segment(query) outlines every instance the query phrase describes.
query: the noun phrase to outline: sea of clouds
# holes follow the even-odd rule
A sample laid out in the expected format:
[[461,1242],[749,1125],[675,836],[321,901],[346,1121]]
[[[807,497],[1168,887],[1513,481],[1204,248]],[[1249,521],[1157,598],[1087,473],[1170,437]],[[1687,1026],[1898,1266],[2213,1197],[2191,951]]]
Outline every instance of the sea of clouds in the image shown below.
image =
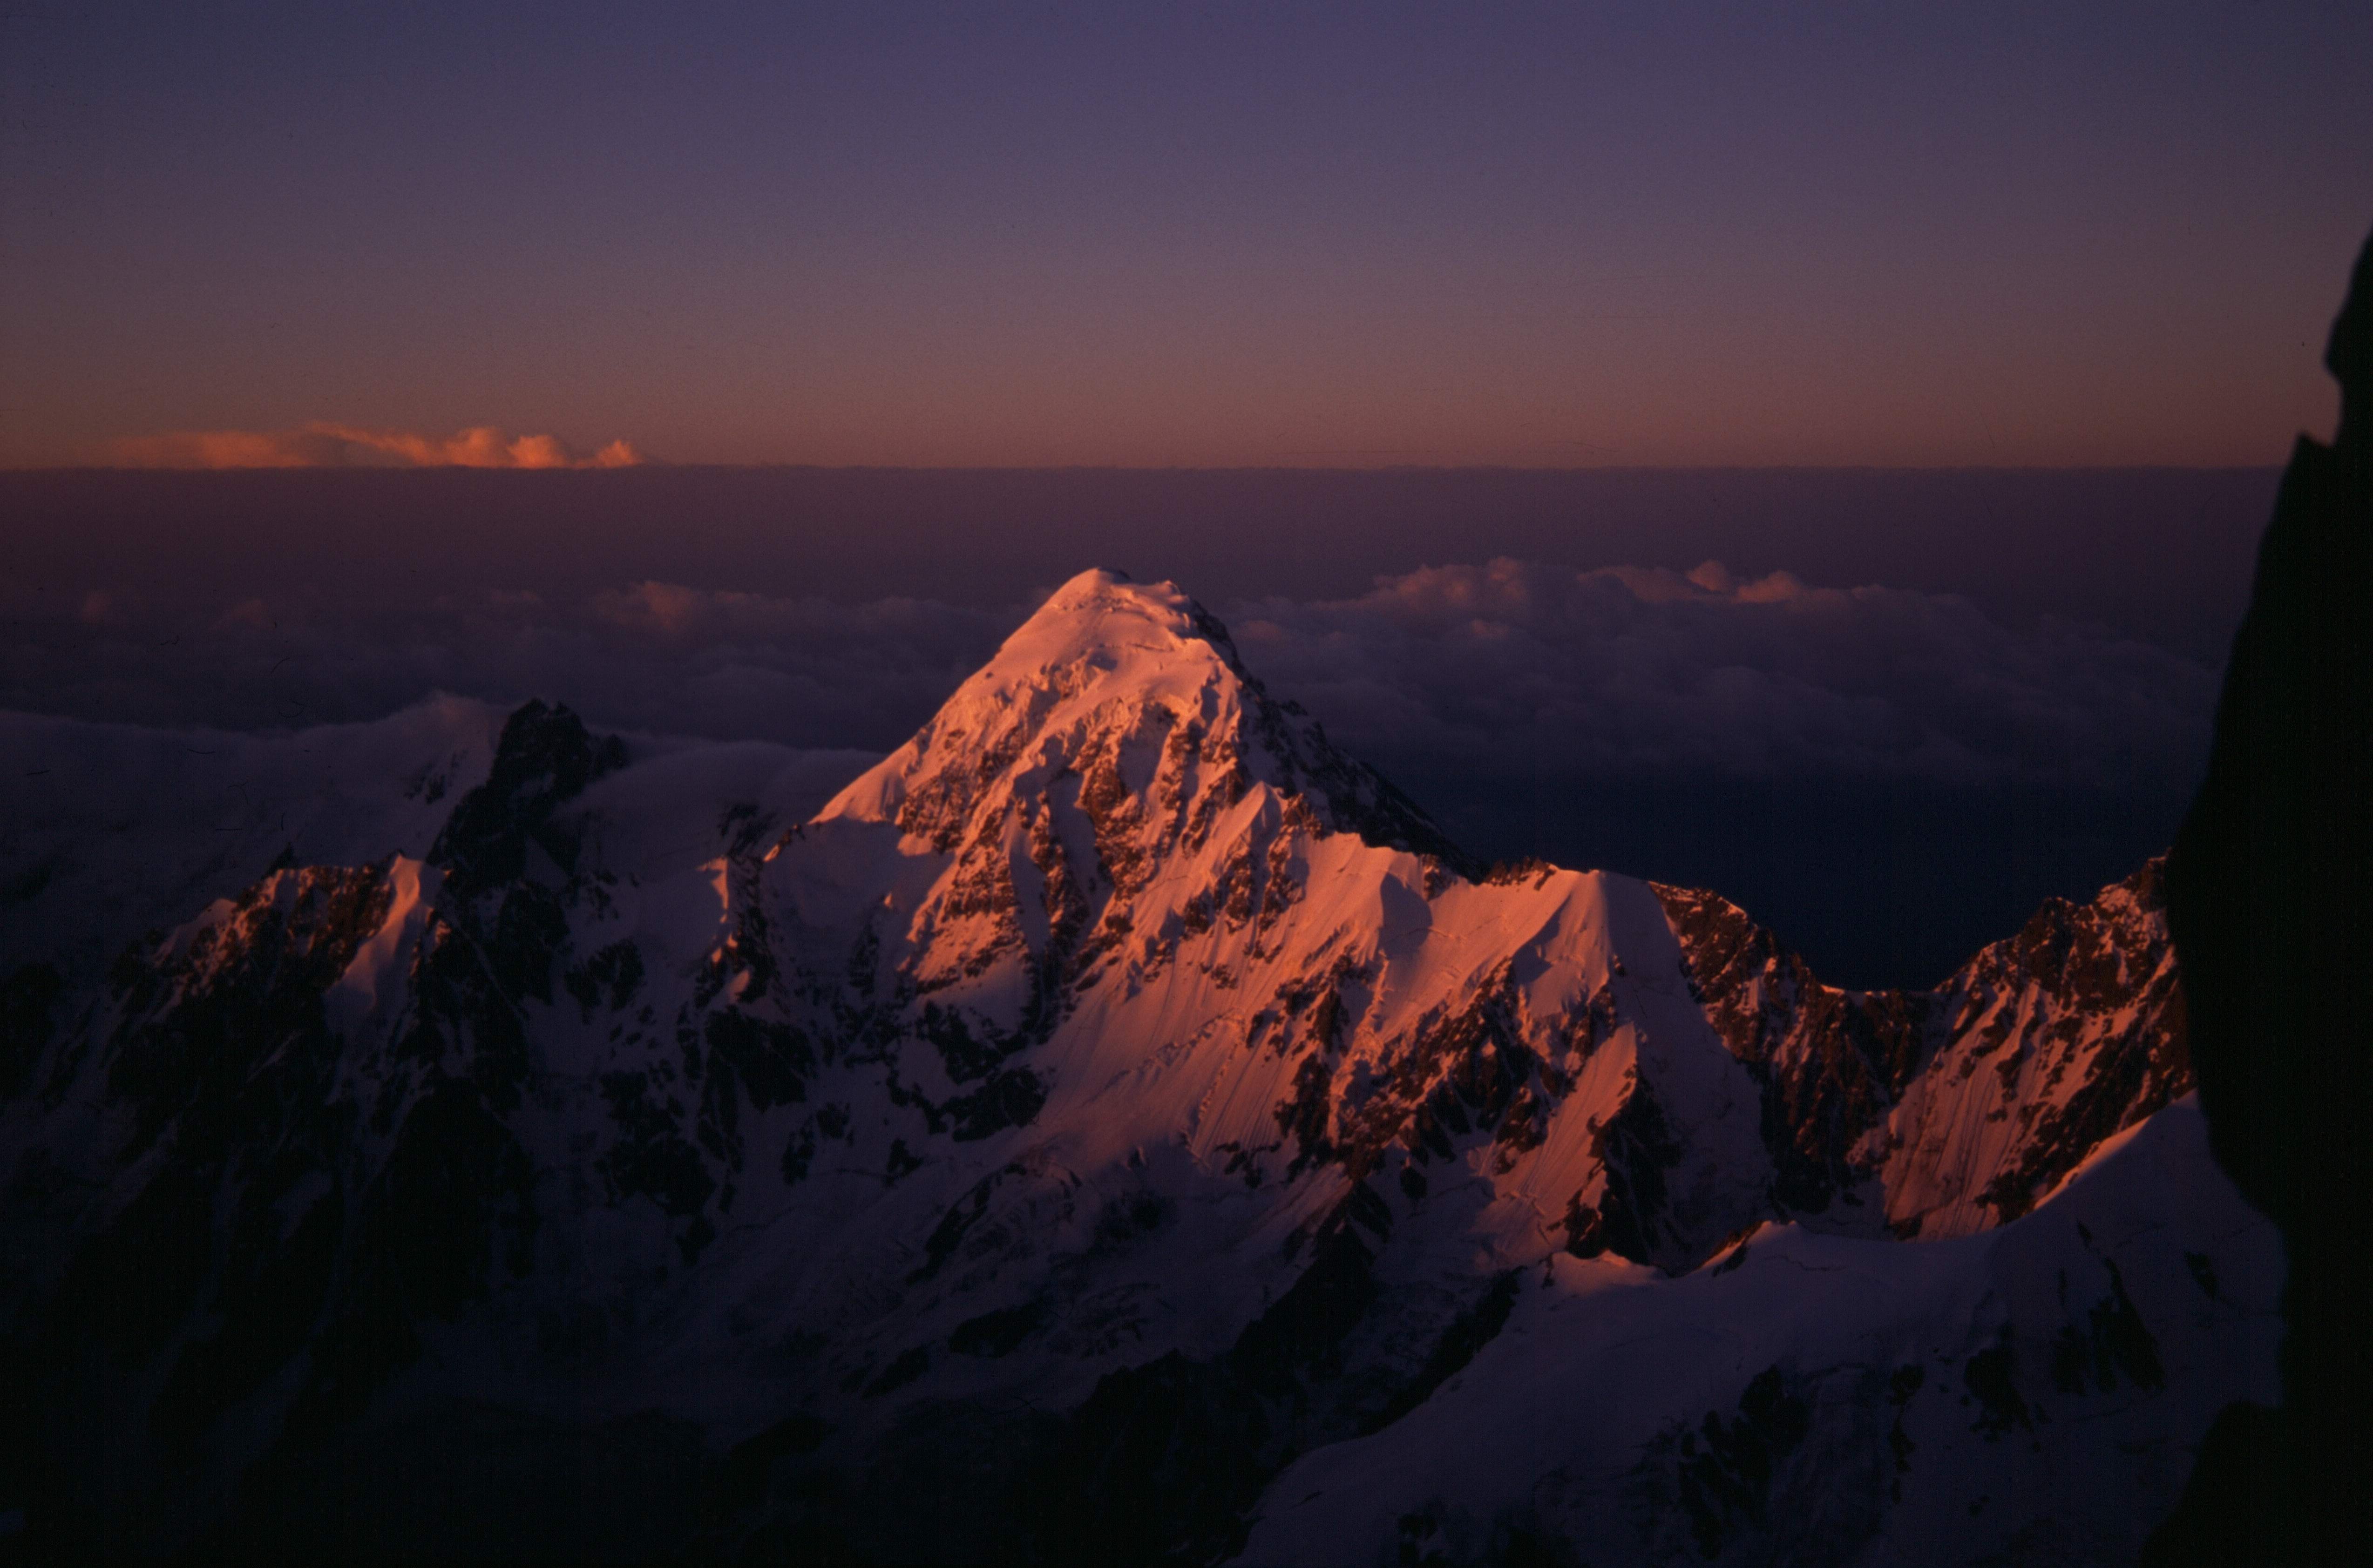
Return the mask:
[[[2104,630],[2049,617],[2015,628],[1955,595],[1807,586],[1784,572],[1742,582],[1712,562],[1689,573],[1621,567],[1576,572],[1502,560],[1387,576],[1360,598],[1217,605],[1252,672],[1315,713],[1341,745],[1381,766],[1416,759],[1590,774],[1600,780],[1921,780],[1953,787],[2043,784],[2118,789],[2146,774],[2187,784],[2204,754],[2218,675],[2194,659]],[[566,599],[517,591],[435,595],[364,609],[294,597],[197,606],[18,590],[1,599],[0,707],[147,725],[275,730],[380,717],[432,694],[564,701],[600,725],[653,733],[886,751],[909,734],[1032,607],[980,608],[900,598],[852,604],[644,582]]]
[[1877,587],[1813,588],[1783,572],[1744,582],[1712,562],[1688,574],[1624,567],[1571,573],[1502,560],[1398,575],[1355,600],[1240,606],[1233,626],[1249,664],[1313,709],[1353,749],[1588,774],[1604,781],[1924,781],[1949,788],[2043,784],[2116,788],[2137,772],[2184,773],[2204,755],[2216,686],[2215,671],[2145,644],[2048,617],[2023,630],[1994,622],[1964,598]]
[[[1403,784],[1471,849],[1490,859],[1526,854],[1721,887],[1857,975],[1928,974],[2022,919],[2042,889],[2079,896],[2165,844],[2204,763],[2219,674],[2199,661],[2102,628],[2045,616],[2015,626],[1951,594],[1808,585],[1783,572],[1743,581],[1712,562],[1690,572],[1620,567],[1578,571],[1504,559],[1385,576],[1356,598],[1253,599],[1216,605],[1251,672],[1316,715],[1338,745]],[[641,582],[579,595],[392,590],[365,605],[292,594],[212,603],[88,590],[0,589],[0,709],[170,733],[289,734],[379,719],[442,694],[505,705],[534,697],[569,704],[599,728],[832,752],[848,773],[902,741],[1031,610],[892,598],[854,603]],[[86,749],[72,725],[10,726],[13,763],[0,803],[19,822],[56,811],[81,762],[35,752]],[[170,768],[151,792],[171,810]]]

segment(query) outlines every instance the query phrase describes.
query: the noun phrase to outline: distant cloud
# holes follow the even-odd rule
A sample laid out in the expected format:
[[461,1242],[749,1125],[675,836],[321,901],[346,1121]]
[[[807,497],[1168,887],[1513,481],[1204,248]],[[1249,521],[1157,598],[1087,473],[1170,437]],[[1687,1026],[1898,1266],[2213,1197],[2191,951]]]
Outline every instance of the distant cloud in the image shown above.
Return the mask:
[[[1711,563],[1687,574],[1625,566],[1582,572],[1501,560],[1410,572],[1342,601],[1280,598],[1219,604],[1251,668],[1281,695],[1301,699],[1350,752],[1437,792],[1710,781],[2188,792],[2206,746],[2216,672],[2164,649],[2064,621],[2008,625],[1960,598],[1876,587],[1818,587],[1783,572],[1748,580]],[[534,694],[569,702],[600,722],[659,731],[882,749],[896,745],[995,645],[1025,608],[987,609],[897,598],[847,604],[642,580],[583,596],[536,588],[390,590],[368,604],[331,604],[291,584],[186,603],[157,601],[101,583],[72,595],[0,588],[0,706],[139,722],[263,726],[376,718],[438,690],[508,701]]]
[[641,581],[590,594],[392,584],[366,601],[326,599],[304,587],[258,577],[262,593],[177,598],[101,586],[71,596],[0,581],[0,707],[147,725],[272,728],[380,718],[438,691],[509,703],[532,696],[568,703],[597,724],[663,733],[877,750],[896,747],[997,645],[1021,612],[894,598],[853,605]]
[[[2159,647],[2063,620],[2000,621],[1957,596],[1723,570],[1567,569],[1499,559],[1388,576],[1357,598],[1217,601],[1248,666],[1280,697],[1302,701],[1339,745],[1411,792],[1465,846],[1487,858],[1529,853],[1723,888],[1858,983],[1931,981],[2025,917],[2040,891],[2087,892],[2166,844],[2204,761],[2218,682],[2215,669]],[[897,747],[1028,611],[902,598],[855,603],[639,578],[629,570],[593,592],[532,576],[501,589],[407,573],[338,597],[261,567],[239,587],[0,582],[0,708],[136,725],[316,733],[310,726],[380,718],[441,691],[505,706],[531,695],[566,702],[600,727],[836,750],[848,762]],[[151,771],[154,799],[198,798],[199,782]],[[1,778],[0,822],[19,825]],[[90,791],[89,812],[123,796]]]
[[443,437],[315,421],[296,430],[271,432],[225,431],[180,432],[121,439],[111,448],[112,460],[119,466],[189,469],[448,466],[511,469],[614,468],[638,465],[645,459],[628,442],[615,439],[588,456],[549,434],[513,435],[493,425],[472,427]]
[[1303,699],[1349,749],[1386,767],[1430,773],[1453,759],[1467,776],[1492,772],[1603,781],[1916,781],[1943,787],[2054,786],[2124,790],[2140,775],[2187,792],[2206,745],[2215,672],[2160,648],[2050,618],[2023,628],[1994,621],[1966,598],[1878,587],[1812,587],[1786,572],[1744,580],[1712,561],[1687,574],[1624,566],[1579,573],[1499,559],[1486,564],[1430,568],[1386,580],[1358,599],[1318,602],[1274,599],[1233,607],[1229,619],[1249,664],[1275,687]]

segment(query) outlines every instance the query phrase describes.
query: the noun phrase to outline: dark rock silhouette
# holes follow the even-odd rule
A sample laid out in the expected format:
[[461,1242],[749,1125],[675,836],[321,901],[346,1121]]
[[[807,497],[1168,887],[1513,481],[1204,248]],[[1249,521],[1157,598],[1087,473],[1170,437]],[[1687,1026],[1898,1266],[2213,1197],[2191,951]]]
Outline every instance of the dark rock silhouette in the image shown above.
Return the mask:
[[2368,679],[2366,598],[2373,577],[2373,244],[2367,243],[2324,357],[2343,390],[2340,426],[2331,446],[2299,438],[2261,548],[2251,603],[2227,667],[2208,773],[2168,861],[2168,916],[2190,1009],[2193,1065],[2215,1156],[2249,1199],[2281,1228],[2288,1260],[2283,1410],[2233,1407],[2212,1432],[2180,1506],[2147,1546],[2146,1564],[2359,1562],[2367,1555],[2363,1492],[2368,1283],[2363,1224],[2367,1055],[2373,1038],[2357,988],[2373,951],[2367,816],[2373,798],[2373,685]]

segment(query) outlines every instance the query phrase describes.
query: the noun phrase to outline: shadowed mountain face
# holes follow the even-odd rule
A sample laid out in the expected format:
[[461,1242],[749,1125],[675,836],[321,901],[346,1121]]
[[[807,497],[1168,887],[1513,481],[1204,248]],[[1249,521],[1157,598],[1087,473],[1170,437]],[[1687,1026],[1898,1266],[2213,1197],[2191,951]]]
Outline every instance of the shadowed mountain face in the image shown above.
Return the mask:
[[[62,876],[27,895],[59,941],[5,978],[0,1225],[16,1258],[0,1326],[14,1388],[5,1472],[34,1550],[654,1554],[907,1562],[2066,1561],[2130,1555],[2167,1509],[2215,1411],[2271,1392],[2272,1237],[2206,1156],[2155,864],[2085,904],[2055,902],[1930,992],[1841,992],[1718,895],[1534,863],[1487,869],[1249,672],[1224,628],[1175,589],[1090,572],[1064,586],[907,743],[827,798],[819,760],[773,748],[630,745],[538,703],[504,716],[452,703],[330,744],[393,764],[300,823],[308,842],[376,848],[244,867],[159,838],[153,876],[111,860],[104,909]],[[120,946],[113,906],[172,896],[178,923]]]
[[2261,549],[2252,598],[2226,676],[2210,771],[2169,859],[2170,918],[2196,1030],[2201,1095],[2217,1159],[2252,1202],[2280,1226],[2289,1262],[2282,1411],[2237,1409],[2219,1423],[2181,1513],[2152,1543],[2151,1562],[2359,1562],[2367,1547],[2362,1491],[2367,1361],[2364,1322],[2369,1278],[2356,1216],[2367,1195],[2361,1134],[2373,1029],[2349,993],[2373,946],[2364,890],[2373,862],[2366,807],[2373,796],[2373,689],[2363,631],[2365,596],[2373,587],[2373,242],[2367,242],[2328,346],[2325,362],[2343,388],[2342,419],[2332,445],[2299,439]]

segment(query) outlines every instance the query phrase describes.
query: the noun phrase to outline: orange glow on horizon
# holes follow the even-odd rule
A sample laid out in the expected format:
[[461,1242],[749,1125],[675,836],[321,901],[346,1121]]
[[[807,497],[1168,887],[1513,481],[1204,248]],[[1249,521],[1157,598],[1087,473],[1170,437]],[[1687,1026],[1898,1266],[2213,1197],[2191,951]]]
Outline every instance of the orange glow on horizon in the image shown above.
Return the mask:
[[108,449],[111,466],[207,470],[335,467],[453,467],[535,470],[630,467],[646,460],[631,443],[614,439],[587,457],[551,434],[513,435],[495,425],[473,426],[444,438],[403,431],[376,430],[328,422],[313,422],[294,430],[269,432],[227,430],[179,432],[120,439]]

